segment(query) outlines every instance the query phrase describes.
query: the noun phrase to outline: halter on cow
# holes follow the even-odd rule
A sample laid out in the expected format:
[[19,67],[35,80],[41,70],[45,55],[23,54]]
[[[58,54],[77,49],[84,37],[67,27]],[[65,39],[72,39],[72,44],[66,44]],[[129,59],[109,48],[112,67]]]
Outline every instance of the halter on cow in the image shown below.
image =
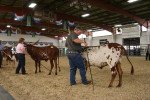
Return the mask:
[[[41,62],[39,61],[44,60],[46,60],[44,61],[50,60],[51,68],[49,74],[50,75],[55,64],[55,70],[56,68],[55,73],[55,75],[57,75],[57,57],[58,59],[59,60],[59,49],[57,47],[53,46],[39,47],[38,47],[31,45],[26,45],[28,53],[32,56],[31,57],[35,62],[35,66],[36,68],[35,73],[37,73],[37,64],[39,67],[39,72],[41,72],[40,68]],[[59,72],[60,70],[59,64],[58,66],[59,68]],[[58,63],[60,62],[58,60]]]
[[[104,68],[102,67],[109,65],[110,69],[111,69],[112,75],[111,81],[108,87],[112,87],[113,83],[114,80],[117,74],[118,71],[119,78],[119,82],[117,86],[118,87],[120,87],[122,84],[122,76],[123,72],[121,66],[121,61],[120,63],[121,58],[125,52],[125,50],[123,46],[119,44],[115,43],[109,43],[105,44],[101,46],[93,47],[89,47],[85,49],[82,53],[83,58],[86,59],[87,62],[88,60],[91,66],[96,66],[100,68]],[[126,55],[127,59],[131,65],[131,74],[135,73],[134,72],[134,69],[132,64],[128,58],[127,53]],[[117,69],[117,73],[116,71]]]

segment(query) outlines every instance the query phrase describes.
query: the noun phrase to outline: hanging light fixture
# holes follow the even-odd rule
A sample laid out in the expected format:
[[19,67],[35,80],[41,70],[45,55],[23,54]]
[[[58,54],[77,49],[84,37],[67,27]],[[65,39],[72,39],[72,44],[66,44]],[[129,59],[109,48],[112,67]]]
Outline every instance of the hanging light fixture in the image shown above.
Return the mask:
[[12,26],[10,25],[5,26],[8,28],[9,28]]
[[31,8],[33,8],[38,4],[34,3],[30,3],[28,7]]
[[76,0],[70,3],[70,7],[74,7],[73,6],[77,9],[87,10],[91,8],[91,5],[89,3],[83,2],[78,1],[80,0]]

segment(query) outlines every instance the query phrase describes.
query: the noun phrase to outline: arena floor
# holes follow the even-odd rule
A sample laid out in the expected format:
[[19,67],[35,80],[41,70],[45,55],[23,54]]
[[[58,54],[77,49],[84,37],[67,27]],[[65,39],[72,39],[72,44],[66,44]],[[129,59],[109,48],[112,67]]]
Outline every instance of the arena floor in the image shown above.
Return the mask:
[[[114,87],[110,88],[107,87],[110,81],[111,75],[110,68],[109,70],[108,66],[102,69],[102,70],[98,68],[94,67],[92,67],[92,71],[93,75],[94,83],[95,90],[93,91],[92,85],[86,85],[81,84],[79,73],[77,73],[77,85],[73,86],[69,86],[69,68],[68,61],[67,57],[60,57],[60,62],[61,72],[59,72],[57,76],[55,75],[54,74],[54,69],[52,75],[48,75],[48,70],[41,66],[42,68],[42,72],[36,74],[34,73],[35,69],[33,60],[32,60],[28,57],[26,57],[26,70],[28,74],[29,75],[20,75],[22,74],[16,75],[15,72],[15,67],[12,67],[12,65],[6,66],[4,61],[3,67],[4,65],[4,67],[0,69],[0,85],[4,87],[16,100],[149,100],[150,98],[150,94],[149,96],[150,90],[150,61],[145,61],[145,57],[130,57],[135,69],[135,73],[134,75],[130,75],[130,68],[131,68],[125,57],[124,56],[122,60],[123,78],[123,84],[121,88],[115,88],[118,83],[118,75],[114,83]],[[50,68],[49,66],[49,62],[44,62],[43,60],[42,64]],[[88,70],[87,77],[89,81],[90,79],[90,75]]]

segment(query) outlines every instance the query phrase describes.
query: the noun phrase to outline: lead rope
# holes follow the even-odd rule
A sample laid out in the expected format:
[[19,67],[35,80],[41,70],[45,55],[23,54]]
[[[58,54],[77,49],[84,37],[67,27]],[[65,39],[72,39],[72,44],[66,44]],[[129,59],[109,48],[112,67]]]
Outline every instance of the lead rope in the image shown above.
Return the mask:
[[[93,88],[93,92],[94,90],[94,88],[93,77],[91,68],[88,55],[88,50],[87,53],[87,59],[88,65],[90,72],[91,80]],[[86,43],[85,39],[84,37],[84,40]]]
[[88,51],[87,54],[87,59],[88,65],[90,72],[91,80],[93,88],[93,92],[94,90],[94,88],[93,77],[91,68],[88,55]]

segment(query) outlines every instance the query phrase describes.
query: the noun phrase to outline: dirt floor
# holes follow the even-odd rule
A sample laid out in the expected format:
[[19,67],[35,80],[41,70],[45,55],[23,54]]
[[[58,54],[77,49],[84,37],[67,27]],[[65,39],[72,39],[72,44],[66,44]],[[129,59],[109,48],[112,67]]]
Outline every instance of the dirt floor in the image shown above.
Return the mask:
[[[124,56],[122,60],[123,78],[123,84],[121,88],[115,88],[118,83],[118,75],[114,83],[114,87],[110,88],[107,87],[110,81],[111,75],[111,74],[110,70],[108,66],[102,69],[102,70],[98,68],[94,67],[92,67],[93,78],[94,82],[94,92],[92,85],[86,85],[86,86],[82,84],[81,83],[79,72],[78,71],[76,79],[77,81],[77,85],[73,86],[69,86],[69,66],[67,57],[62,57],[60,58],[60,62],[61,72],[58,73],[58,75],[54,75],[54,68],[52,75],[48,75],[48,70],[41,66],[42,72],[36,74],[34,73],[35,69],[33,60],[32,60],[28,57],[26,57],[26,70],[28,74],[29,75],[21,75],[23,74],[16,75],[15,72],[15,68],[17,67],[12,67],[12,65],[5,65],[5,61],[3,65],[3,68],[0,69],[0,85],[4,87],[16,100],[150,100],[150,94],[149,96],[150,90],[150,61],[145,61],[144,57],[130,57],[131,61],[133,64],[135,69],[135,73],[134,75],[130,75],[130,71],[131,67]],[[49,62],[44,62],[43,60],[42,64],[49,68]],[[89,81],[90,79],[90,74],[88,70],[87,77]]]

